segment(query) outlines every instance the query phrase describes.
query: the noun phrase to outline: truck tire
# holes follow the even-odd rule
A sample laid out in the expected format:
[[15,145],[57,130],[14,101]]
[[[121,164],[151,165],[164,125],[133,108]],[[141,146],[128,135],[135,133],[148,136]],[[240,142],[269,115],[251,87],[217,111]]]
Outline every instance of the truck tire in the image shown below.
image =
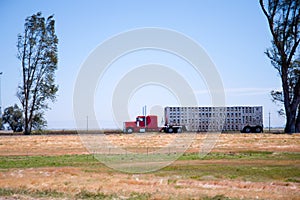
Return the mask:
[[261,133],[263,130],[261,126],[257,126],[254,128],[254,132],[257,133]]
[[250,126],[246,126],[244,127],[242,132],[245,133],[251,133],[251,127]]
[[168,127],[170,128],[167,128],[167,132],[169,133],[173,133],[174,131],[172,127]]
[[127,128],[126,131],[126,133],[130,134],[133,133],[133,128]]

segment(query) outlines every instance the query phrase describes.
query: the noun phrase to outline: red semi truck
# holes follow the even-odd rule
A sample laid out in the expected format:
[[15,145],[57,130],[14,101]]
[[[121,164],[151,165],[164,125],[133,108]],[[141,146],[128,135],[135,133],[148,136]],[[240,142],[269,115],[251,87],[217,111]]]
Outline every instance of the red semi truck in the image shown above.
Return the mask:
[[137,132],[143,132],[150,131],[155,132],[159,131],[169,133],[180,133],[184,130],[192,132],[222,131],[239,131],[247,133],[253,132],[254,133],[258,133],[263,132],[263,106],[232,106],[230,107],[165,107],[164,114],[165,126],[161,127],[158,126],[158,117],[154,115],[143,116],[137,116],[135,121],[128,122],[124,122],[124,132],[128,133]]
[[158,117],[155,115],[149,115],[147,116],[137,116],[135,121],[124,122],[124,131],[125,133],[142,132],[158,132],[156,131],[171,133],[181,133],[182,131],[182,126],[174,125],[167,125],[162,127],[158,127]]

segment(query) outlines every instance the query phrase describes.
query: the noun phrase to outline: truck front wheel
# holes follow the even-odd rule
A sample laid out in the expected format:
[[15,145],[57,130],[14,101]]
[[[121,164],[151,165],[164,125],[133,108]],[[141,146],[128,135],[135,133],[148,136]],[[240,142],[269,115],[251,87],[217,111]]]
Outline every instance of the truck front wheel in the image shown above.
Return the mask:
[[133,128],[127,128],[126,131],[126,133],[130,134],[133,133]]

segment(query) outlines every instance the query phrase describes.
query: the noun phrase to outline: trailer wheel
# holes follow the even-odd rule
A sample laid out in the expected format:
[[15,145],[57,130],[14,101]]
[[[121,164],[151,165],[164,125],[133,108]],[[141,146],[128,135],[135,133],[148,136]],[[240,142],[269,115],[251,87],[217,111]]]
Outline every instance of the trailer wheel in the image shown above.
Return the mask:
[[178,128],[177,131],[177,133],[182,133],[182,128]]
[[246,133],[251,133],[251,127],[250,126],[246,126],[243,128],[243,132]]
[[174,132],[173,128],[169,127],[171,128],[167,128],[167,132],[169,133],[173,133]]
[[262,131],[262,127],[260,126],[256,126],[254,130],[255,130],[255,133],[261,133]]
[[126,132],[130,134],[133,133],[133,128],[128,128],[127,127]]

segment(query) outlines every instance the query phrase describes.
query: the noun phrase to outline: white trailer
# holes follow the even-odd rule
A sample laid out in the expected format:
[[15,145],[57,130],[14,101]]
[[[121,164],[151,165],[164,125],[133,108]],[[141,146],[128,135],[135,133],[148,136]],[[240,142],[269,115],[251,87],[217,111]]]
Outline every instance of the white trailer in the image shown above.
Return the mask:
[[185,127],[187,131],[205,132],[210,131],[239,131],[243,132],[248,133],[252,132],[257,133],[263,132],[263,106],[233,106],[231,107],[165,107],[165,124],[173,126],[179,125]]

